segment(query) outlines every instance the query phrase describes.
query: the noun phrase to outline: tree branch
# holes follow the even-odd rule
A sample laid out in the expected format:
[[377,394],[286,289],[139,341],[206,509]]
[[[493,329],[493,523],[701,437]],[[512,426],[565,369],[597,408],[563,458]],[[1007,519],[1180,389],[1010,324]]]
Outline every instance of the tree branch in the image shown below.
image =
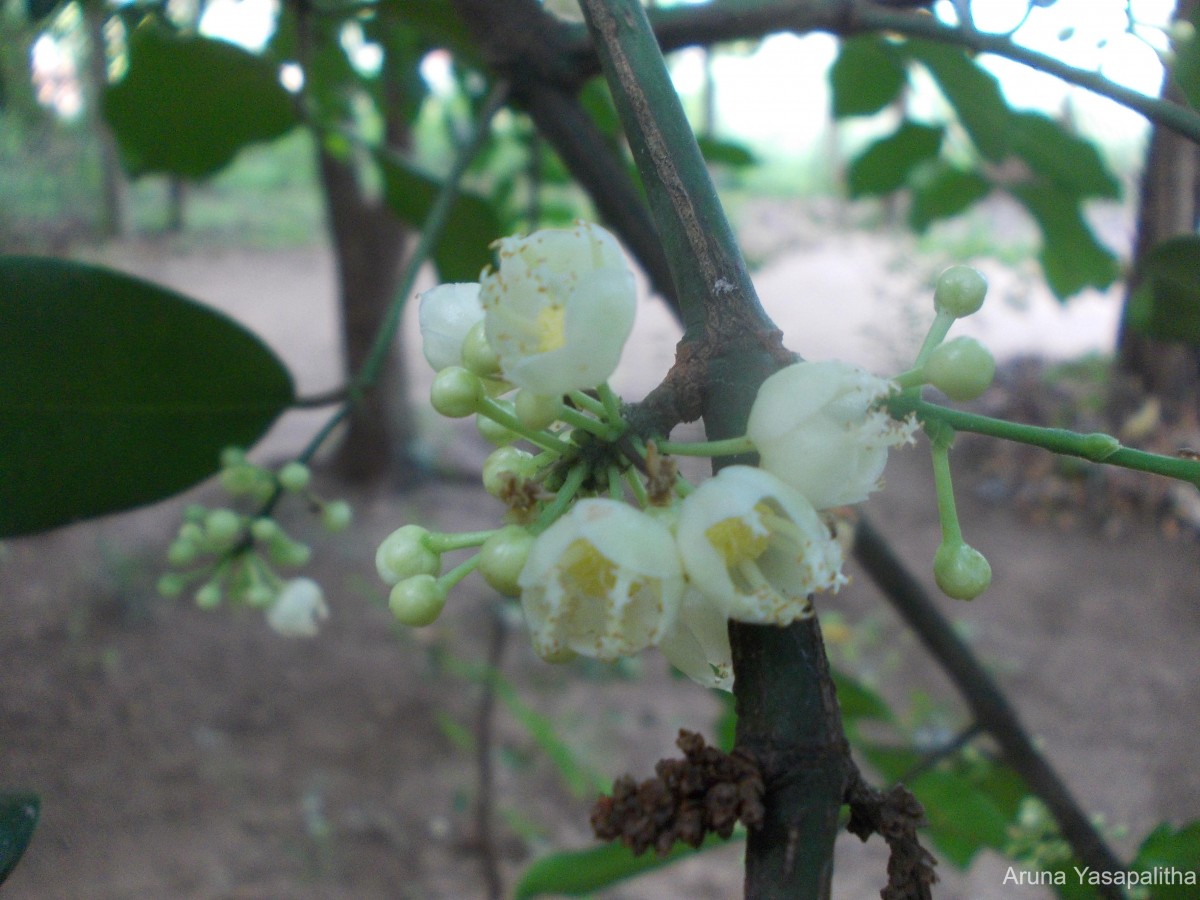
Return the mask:
[[[1007,58],[1039,70],[1113,100],[1200,144],[1200,114],[1182,105],[1150,96],[1109,81],[1097,72],[1072,67],[1051,56],[1018,45],[1008,37],[948,25],[923,12],[901,11],[861,0],[716,0],[701,6],[683,6],[652,10],[651,21],[664,53],[695,45],[707,46],[726,41],[761,38],[777,32],[807,33],[820,30],[846,37],[867,32],[889,32],[946,43]],[[574,60],[574,70],[583,77],[596,73],[598,64],[581,28],[564,33],[563,48]]]

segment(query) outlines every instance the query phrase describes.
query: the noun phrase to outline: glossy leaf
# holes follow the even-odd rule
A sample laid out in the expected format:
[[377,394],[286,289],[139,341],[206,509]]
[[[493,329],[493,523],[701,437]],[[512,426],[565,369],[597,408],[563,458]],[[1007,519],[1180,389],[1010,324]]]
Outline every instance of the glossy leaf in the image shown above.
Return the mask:
[[251,333],[223,315],[155,285],[102,268],[54,259],[12,257],[0,259],[0,473],[0,537],[27,534],[161,500],[215,473],[222,447],[252,445],[294,398],[290,376],[278,358]]
[[850,195],[854,197],[882,195],[896,190],[904,185],[908,176],[917,165],[938,155],[944,129],[905,120],[893,133],[878,140],[869,146],[850,163],[847,178]]
[[997,78],[982,68],[961,49],[943,44],[920,40],[911,40],[905,44],[906,51],[928,69],[981,155],[992,161],[1001,161],[1008,153],[1012,112],[1006,103]]
[[1138,332],[1156,340],[1179,341],[1200,347],[1200,236],[1192,234],[1172,238],[1153,247],[1138,264],[1135,282],[1137,286],[1125,312],[1127,324]]
[[885,108],[899,97],[907,79],[906,71],[892,44],[883,37],[876,35],[863,35],[843,40],[829,74],[832,98],[832,111],[835,118],[873,114]]
[[608,844],[585,850],[561,852],[542,857],[527,867],[514,888],[513,900],[523,900],[548,895],[583,896],[629,878],[640,875],[716,846],[723,846],[727,842],[711,834],[697,850],[678,843],[666,856],[660,857],[651,851],[635,857],[628,848],[618,844]]
[[1067,192],[1083,197],[1119,198],[1121,191],[1119,181],[1109,170],[1094,143],[1068,131],[1063,125],[1040,113],[1013,113],[1010,123],[1009,141],[1012,151],[1026,162],[1038,177]]
[[1078,197],[1060,189],[1043,185],[1031,184],[1009,188],[1013,194],[1038,222],[1042,235],[1039,257],[1047,283],[1057,298],[1064,299],[1088,287],[1105,288],[1115,280],[1119,272],[1117,260],[1112,252],[1100,244],[1083,217]]
[[[480,197],[469,194],[460,194],[453,206],[442,238],[434,252],[434,258],[441,280],[445,282],[474,282],[479,280],[482,269],[493,261],[489,245],[503,234],[497,215],[490,205]],[[437,180],[391,154],[378,154],[377,159],[384,176],[384,193],[387,204],[400,219],[415,228],[421,228],[441,186]]]
[[40,812],[40,800],[38,796],[28,793],[0,793],[0,886],[4,883],[25,852],[36,828]]
[[[1151,872],[1157,867],[1182,873],[1196,872],[1200,854],[1200,819],[1181,827],[1177,832],[1169,823],[1162,823],[1147,836],[1130,867],[1132,871]],[[1194,882],[1190,885],[1182,884],[1158,884],[1153,887],[1153,900],[1194,900],[1200,890]],[[1200,881],[1200,874],[1195,878]]]
[[269,140],[286,133],[298,122],[292,98],[279,82],[277,68],[272,62],[226,42],[195,35],[175,35],[159,25],[146,24],[134,31],[128,46],[128,71],[122,80],[105,91],[102,103],[104,115],[114,132],[125,168],[133,174],[164,172],[190,177],[207,176],[226,166],[241,149],[255,142]]
[[911,227],[918,232],[924,231],[934,221],[959,214],[988,195],[992,188],[991,182],[975,171],[962,169],[944,162],[939,162],[932,165],[919,167],[908,180],[911,191],[911,203],[908,216]]
[[[1182,91],[1188,102],[1193,108],[1200,109],[1200,31],[1195,30],[1187,39],[1179,42],[1175,47],[1175,61],[1170,71],[1172,77]],[[1200,6],[1194,6],[1188,18],[1194,29],[1200,29]]]

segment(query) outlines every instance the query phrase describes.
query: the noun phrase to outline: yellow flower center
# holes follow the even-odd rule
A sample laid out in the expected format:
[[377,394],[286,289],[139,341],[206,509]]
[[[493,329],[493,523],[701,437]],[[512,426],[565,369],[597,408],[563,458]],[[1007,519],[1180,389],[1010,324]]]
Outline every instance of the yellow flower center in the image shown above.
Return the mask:
[[538,340],[537,353],[544,353],[561,348],[565,342],[565,307],[560,305],[551,305],[543,309],[538,315],[534,325]]
[[[715,524],[706,529],[705,534],[710,543],[721,555],[728,567],[735,568],[741,563],[756,560],[766,551],[770,542],[770,532],[760,524],[760,529],[756,531],[744,517],[731,517]],[[760,502],[753,509],[762,517],[772,516],[772,512],[765,502]]]
[[604,556],[587,540],[580,538],[570,544],[563,555],[561,565],[563,585],[571,592],[599,599],[608,596],[616,584],[615,564]]

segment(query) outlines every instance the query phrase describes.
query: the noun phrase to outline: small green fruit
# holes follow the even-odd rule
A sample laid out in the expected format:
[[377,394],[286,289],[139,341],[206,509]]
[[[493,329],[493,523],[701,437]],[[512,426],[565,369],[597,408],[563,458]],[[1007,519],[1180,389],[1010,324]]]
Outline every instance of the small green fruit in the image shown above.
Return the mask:
[[929,382],[955,401],[968,401],[981,396],[991,384],[995,374],[995,362],[991,353],[978,341],[969,337],[959,337],[944,343],[935,348],[924,365],[925,376]]
[[478,376],[464,368],[456,366],[449,366],[436,375],[431,388],[431,404],[438,413],[449,418],[464,418],[475,413],[484,394],[482,383]]
[[311,472],[307,466],[297,461],[286,463],[279,471],[277,476],[279,484],[284,490],[293,493],[299,493],[307,488],[311,480]]
[[523,526],[507,525],[488,538],[483,544],[480,550],[479,572],[486,582],[502,595],[509,597],[519,597],[521,592],[518,580],[535,539]]
[[438,618],[446,602],[446,592],[432,575],[422,574],[401,581],[394,586],[389,597],[389,608],[397,620],[402,624],[414,627],[419,627],[431,624]]

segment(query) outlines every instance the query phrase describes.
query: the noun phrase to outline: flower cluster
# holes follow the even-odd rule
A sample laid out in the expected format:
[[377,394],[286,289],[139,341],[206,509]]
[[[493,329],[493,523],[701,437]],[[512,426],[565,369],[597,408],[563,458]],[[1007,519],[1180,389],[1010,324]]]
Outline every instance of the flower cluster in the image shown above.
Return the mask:
[[320,624],[329,614],[321,588],[314,580],[302,577],[286,579],[279,575],[276,567],[295,568],[308,563],[312,549],[290,537],[268,511],[282,495],[299,495],[318,516],[327,531],[340,532],[350,525],[351,509],[345,501],[326,501],[310,490],[311,473],[306,465],[292,461],[275,472],[250,462],[239,448],[229,448],[222,453],[221,484],[232,495],[246,497],[261,505],[258,513],[242,513],[230,508],[208,509],[196,503],[185,508],[182,526],[168,550],[168,563],[181,570],[164,574],[158,581],[159,592],[166,597],[178,597],[195,582],[203,581],[193,596],[201,608],[215,608],[225,600],[264,610],[269,626],[285,636],[308,637],[316,635]]
[[[455,584],[475,570],[502,595],[520,599],[535,651],[550,662],[581,655],[608,661],[657,646],[679,670],[706,686],[730,689],[733,678],[728,621],[784,626],[813,615],[812,597],[844,585],[842,550],[827,519],[833,508],[860,502],[879,487],[889,448],[912,441],[917,422],[893,417],[884,407],[902,386],[841,362],[797,362],[765,380],[750,411],[746,437],[732,441],[686,445],[633,431],[620,401],[607,385],[631,330],[636,302],[633,278],[614,238],[598,226],[581,224],[497,241],[497,268],[485,270],[479,284],[442,285],[420,296],[420,321],[426,358],[436,371],[430,399],[437,412],[450,417],[475,416],[481,432],[499,446],[483,465],[484,488],[508,508],[500,528],[465,534],[442,534],[410,523],[393,532],[377,550],[378,575],[391,587],[389,605],[398,620],[414,627],[435,621]],[[732,465],[695,487],[677,475],[670,454],[709,455],[758,452],[761,466]],[[961,349],[928,367],[944,379],[973,354]],[[939,295],[941,304],[962,309],[963,277],[956,289]],[[443,556],[471,548],[476,552],[443,573]],[[919,384],[932,380],[923,369],[905,375]]]

